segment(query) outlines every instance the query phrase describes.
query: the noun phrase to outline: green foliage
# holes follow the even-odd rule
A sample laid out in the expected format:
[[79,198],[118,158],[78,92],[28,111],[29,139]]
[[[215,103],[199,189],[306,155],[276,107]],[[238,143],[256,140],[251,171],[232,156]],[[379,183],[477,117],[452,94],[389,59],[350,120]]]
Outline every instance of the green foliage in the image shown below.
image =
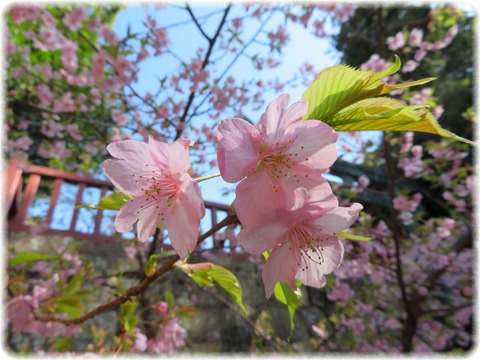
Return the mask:
[[[289,340],[293,334],[294,328],[294,315],[296,311],[301,304],[303,300],[302,294],[300,290],[301,283],[297,280],[295,280],[296,287],[298,288],[294,291],[287,285],[281,282],[277,283],[274,288],[274,297],[281,303],[287,306],[290,322],[290,331]],[[264,258],[267,260],[271,252],[272,251],[267,251],[263,253]]]
[[175,267],[181,270],[185,273],[200,286],[204,286],[213,287],[215,282],[231,296],[242,310],[242,311],[246,316],[246,309],[242,300],[242,288],[235,275],[223,267],[212,263],[190,264],[179,262],[177,262]]
[[372,237],[368,237],[351,234],[350,234],[343,231],[336,233],[337,236],[347,239],[351,240],[364,241],[368,241],[372,240]]
[[129,200],[133,199],[133,196],[128,195],[118,191],[112,193],[101,198],[99,203],[97,205],[89,204],[83,204],[75,207],[80,208],[96,209],[109,210],[118,210]]
[[343,65],[333,66],[322,71],[310,85],[302,96],[302,100],[308,101],[308,110],[305,120],[321,120],[331,126],[337,131],[360,131],[379,130],[402,131],[417,131],[431,133],[470,143],[470,141],[462,138],[446,130],[442,129],[431,113],[422,106],[407,106],[401,101],[386,97],[378,97],[394,90],[403,89],[413,86],[428,83],[435,78],[430,78],[393,85],[382,82],[382,78],[393,74],[399,70],[401,66],[400,59],[395,55],[395,62],[387,69],[378,73],[374,73],[368,70],[359,70]]
[[138,316],[134,315],[138,307],[138,302],[135,300],[130,300],[121,305],[120,316],[119,320],[127,332],[134,336],[134,328],[138,321]]
[[27,263],[35,262],[43,260],[51,260],[58,257],[59,256],[54,255],[37,252],[29,251],[23,251],[25,252],[20,252],[14,255],[14,256],[10,261],[10,266],[12,267]]
[[155,254],[153,254],[149,259],[145,265],[144,268],[145,273],[147,277],[150,276],[151,276],[155,273],[156,267],[157,262],[160,256],[161,255]]
[[290,331],[289,340],[293,334],[294,328],[294,315],[299,306],[302,304],[303,299],[302,294],[299,288],[300,284],[296,280],[297,288],[294,292],[288,285],[280,282],[275,285],[274,291],[274,295],[277,300],[286,306],[289,314],[290,324]]

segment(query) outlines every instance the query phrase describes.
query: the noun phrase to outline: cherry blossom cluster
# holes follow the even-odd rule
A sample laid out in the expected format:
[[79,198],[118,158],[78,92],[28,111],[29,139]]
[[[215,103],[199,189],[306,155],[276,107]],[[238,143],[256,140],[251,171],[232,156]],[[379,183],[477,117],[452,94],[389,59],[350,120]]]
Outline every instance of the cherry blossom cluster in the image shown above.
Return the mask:
[[223,119],[217,126],[218,150],[217,154],[220,171],[224,180],[233,183],[240,181],[235,190],[236,197],[234,204],[236,213],[243,226],[238,238],[239,243],[250,253],[259,254],[272,250],[263,269],[263,277],[267,298],[272,295],[275,284],[280,280],[296,290],[295,278],[308,286],[321,287],[326,283],[325,275],[330,273],[338,267],[343,257],[343,246],[336,233],[349,227],[355,220],[362,207],[356,203],[348,208],[340,207],[328,184],[322,176],[336,159],[336,151],[333,144],[337,139],[337,135],[331,127],[320,121],[303,121],[307,108],[307,102],[298,102],[288,107],[290,96],[284,93],[268,105],[257,127],[240,118]]

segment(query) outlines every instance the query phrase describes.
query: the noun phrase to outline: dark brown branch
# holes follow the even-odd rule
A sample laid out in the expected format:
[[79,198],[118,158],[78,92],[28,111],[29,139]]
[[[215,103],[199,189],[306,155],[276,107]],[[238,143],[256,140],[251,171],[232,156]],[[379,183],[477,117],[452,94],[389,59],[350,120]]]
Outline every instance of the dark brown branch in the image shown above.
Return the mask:
[[205,33],[202,27],[193,13],[192,9],[191,8],[187,2],[185,5],[185,8],[191,17],[193,21],[202,35],[206,38],[208,42],[211,42],[212,39]]
[[[138,295],[148,288],[149,285],[163,274],[171,270],[173,266],[179,259],[179,255],[174,255],[159,268],[155,272],[153,275],[146,277],[137,285],[128,289],[124,295],[120,296],[109,302],[99,306],[91,311],[79,317],[71,319],[62,319],[55,316],[42,316],[34,313],[35,320],[45,322],[58,322],[67,325],[76,325],[81,324],[87,320],[92,318],[103,312],[113,309],[129,300],[133,297]],[[228,216],[208,231],[198,237],[197,246],[207,238],[211,236],[224,227],[237,222],[238,220],[236,216],[229,213]]]
[[[202,69],[205,69],[209,62],[210,57],[212,53],[214,46],[226,21],[227,16],[230,10],[232,5],[228,3],[228,5],[224,11],[224,14],[214,35],[209,42],[209,46],[205,55],[202,65]],[[196,93],[192,91],[189,96],[188,100],[181,118],[179,123],[184,123],[186,120],[189,111],[194,99]],[[176,133],[175,140],[179,139],[182,133],[183,129],[179,127]]]

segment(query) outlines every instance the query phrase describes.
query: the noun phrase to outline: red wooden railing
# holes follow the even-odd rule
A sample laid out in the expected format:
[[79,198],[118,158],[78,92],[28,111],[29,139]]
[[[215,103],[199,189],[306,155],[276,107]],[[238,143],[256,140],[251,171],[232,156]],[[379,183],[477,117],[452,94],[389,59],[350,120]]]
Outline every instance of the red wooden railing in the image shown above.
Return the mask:
[[[78,185],[78,191],[74,205],[80,205],[84,191],[88,188],[100,189],[101,197],[105,196],[108,191],[114,190],[114,186],[109,182],[73,174],[36,165],[25,164],[17,161],[8,161],[5,198],[8,217],[7,228],[9,232],[35,232],[38,227],[27,223],[28,211],[37,194],[41,180],[53,186],[48,210],[43,225],[42,233],[50,233],[59,235],[70,236],[77,239],[84,239],[108,241],[114,240],[115,236],[105,235],[100,232],[103,215],[103,210],[96,210],[93,233],[87,233],[76,230],[76,226],[79,219],[79,208],[75,208],[70,225],[68,230],[60,230],[51,228],[53,216],[61,191],[62,184],[69,184]],[[231,206],[205,201],[205,207],[210,210],[212,226],[219,222],[219,211],[226,215]]]

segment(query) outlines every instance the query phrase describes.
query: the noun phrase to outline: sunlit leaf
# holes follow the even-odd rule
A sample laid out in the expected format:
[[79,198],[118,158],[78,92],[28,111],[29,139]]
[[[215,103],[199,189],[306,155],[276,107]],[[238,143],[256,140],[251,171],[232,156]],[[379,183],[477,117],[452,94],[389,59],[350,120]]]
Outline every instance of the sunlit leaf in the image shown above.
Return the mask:
[[393,74],[399,70],[401,66],[399,58],[395,55],[395,61],[387,70],[377,73],[367,70],[360,70],[344,65],[333,66],[321,71],[302,96],[302,100],[308,101],[308,110],[304,120],[320,120],[328,124],[338,131],[367,131],[371,130],[410,131],[426,132],[473,144],[468,140],[460,137],[442,128],[424,105],[416,106],[406,106],[403,102],[387,97],[378,97],[392,91],[424,84],[435,79],[429,78],[392,85],[382,82],[382,78]]
[[370,237],[361,236],[352,234],[350,234],[342,231],[335,234],[338,236],[347,239],[351,240],[364,241],[369,241],[373,239]]
[[133,336],[133,332],[134,328],[138,321],[138,317],[135,314],[136,311],[138,306],[138,302],[134,300],[131,300],[126,302],[121,305],[120,317],[120,321],[121,323],[124,327],[126,331],[131,333]]
[[149,259],[147,263],[145,264],[144,269],[146,276],[151,276],[155,273],[156,267],[157,262],[160,256],[161,255],[155,254],[153,254]]
[[71,295],[63,295],[55,300],[55,304],[58,312],[65,313],[71,318],[75,318],[81,316],[83,311],[83,306],[79,297]]
[[10,266],[18,266],[18,265],[30,262],[35,262],[43,260],[49,260],[54,258],[58,256],[54,255],[42,253],[30,251],[23,251],[25,252],[20,252],[15,255],[10,261]]
[[67,295],[72,295],[76,294],[81,287],[83,283],[84,277],[83,271],[79,270],[71,280],[65,289],[62,290],[62,294]]
[[181,270],[185,273],[200,286],[213,286],[215,282],[227,292],[232,297],[242,310],[242,311],[246,316],[246,309],[242,300],[242,289],[235,275],[223,267],[208,262],[196,264],[188,264],[180,261],[175,264],[175,267]]
[[78,208],[99,209],[104,210],[118,210],[129,200],[133,199],[133,197],[124,193],[116,191],[112,193],[101,198],[99,204],[95,205],[91,204],[84,204],[76,206]]
[[287,308],[289,314],[290,324],[290,331],[289,340],[293,334],[294,328],[294,315],[296,311],[301,304],[303,299],[300,289],[298,288],[294,291],[287,285],[280,282],[275,285],[274,290],[274,295],[277,300],[288,307]]

